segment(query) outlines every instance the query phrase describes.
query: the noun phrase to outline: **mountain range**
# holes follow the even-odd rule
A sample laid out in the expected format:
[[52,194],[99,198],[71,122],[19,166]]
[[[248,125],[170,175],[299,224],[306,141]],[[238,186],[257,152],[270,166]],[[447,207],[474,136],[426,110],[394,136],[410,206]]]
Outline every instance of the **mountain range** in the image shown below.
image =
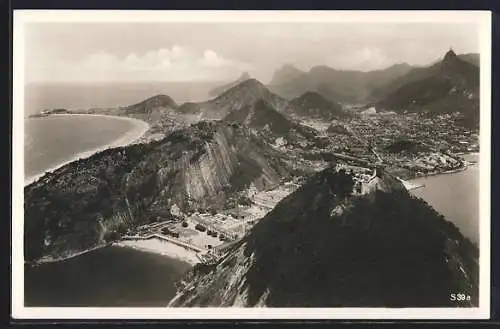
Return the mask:
[[394,65],[386,69],[368,72],[337,70],[324,66],[317,66],[305,73],[289,64],[276,71],[268,87],[257,80],[249,77],[248,73],[243,73],[239,79],[213,90],[214,98],[203,102],[188,102],[178,105],[167,95],[158,95],[124,109],[126,113],[148,113],[166,111],[172,111],[185,114],[201,114],[204,119],[217,120],[225,118],[230,112],[240,109],[247,111],[262,99],[268,106],[288,117],[308,117],[328,120],[346,114],[342,110],[342,103],[364,103],[368,107],[374,107],[379,111],[443,113],[458,111],[466,115],[468,121],[477,123],[479,103],[479,68],[472,63],[479,63],[479,58],[477,54],[456,55],[451,49],[441,60],[428,67],[413,67],[405,63]]
[[[297,97],[308,91],[313,91],[322,95],[327,99],[334,102],[347,103],[359,103],[364,101],[371,93],[373,89],[384,85],[392,80],[409,72],[413,68],[409,65],[404,63],[391,66],[386,69],[367,72],[348,70],[338,70],[325,66],[316,66],[312,68],[307,72],[298,73],[301,71],[293,68],[289,65],[283,67],[276,72],[269,85],[270,90],[283,97],[289,99]],[[284,77],[291,77],[288,80]]]
[[[329,100],[342,103],[363,103],[381,100],[391,92],[408,82],[418,80],[427,74],[421,72],[427,71],[428,67],[422,67],[412,66],[406,63],[399,63],[385,69],[365,72],[350,70],[338,70],[325,66],[315,66],[306,72],[301,70],[290,64],[286,64],[275,72],[268,86],[270,90],[283,97],[289,99],[297,97],[308,91],[314,91],[319,93]],[[479,67],[479,54],[474,53],[456,55],[460,59]]]
[[378,95],[381,100],[375,103],[376,111],[415,112],[442,113],[459,111],[475,122],[479,118],[479,68],[457,56],[451,49],[445,55],[442,60],[430,67],[415,69],[384,87],[384,90],[379,90]]
[[171,111],[182,114],[200,114],[203,119],[216,120],[225,119],[247,124],[254,128],[264,128],[266,121],[274,131],[288,131],[291,126],[296,125],[288,121],[308,117],[326,120],[345,115],[340,104],[329,101],[320,94],[313,92],[307,92],[296,98],[289,101],[273,93],[264,85],[256,79],[248,79],[237,83],[217,97],[207,101],[197,103],[187,102],[177,106],[169,96],[159,95],[150,98],[142,102],[125,108],[125,113],[131,114],[157,113],[161,111]]

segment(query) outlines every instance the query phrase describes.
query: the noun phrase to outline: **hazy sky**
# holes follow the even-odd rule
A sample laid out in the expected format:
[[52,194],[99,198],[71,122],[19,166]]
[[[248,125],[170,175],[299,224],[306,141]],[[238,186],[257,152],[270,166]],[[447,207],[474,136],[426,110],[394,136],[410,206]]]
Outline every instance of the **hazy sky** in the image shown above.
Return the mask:
[[416,65],[426,65],[440,58],[451,46],[458,53],[478,52],[478,29],[473,24],[441,23],[381,24],[323,23],[141,23],[31,23],[26,26],[25,50],[26,54],[25,71],[26,82],[51,81],[55,82],[150,81],[227,80],[235,79],[244,71],[265,83],[269,82],[274,70],[288,63],[292,64],[305,71],[316,65],[326,65],[338,69],[374,70],[384,68],[396,63],[405,62]]

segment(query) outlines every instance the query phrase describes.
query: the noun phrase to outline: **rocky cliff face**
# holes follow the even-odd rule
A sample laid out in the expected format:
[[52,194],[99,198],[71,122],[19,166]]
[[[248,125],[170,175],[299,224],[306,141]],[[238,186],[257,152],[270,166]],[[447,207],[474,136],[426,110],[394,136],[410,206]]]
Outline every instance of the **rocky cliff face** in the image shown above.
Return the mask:
[[290,175],[279,153],[265,144],[257,134],[240,125],[234,124],[201,122],[186,129],[174,132],[160,141],[104,151],[89,158],[69,164],[25,188],[25,256],[27,260],[36,260],[43,256],[59,257],[64,254],[83,250],[111,240],[131,227],[157,219],[168,217],[174,204],[182,210],[187,211],[201,207],[221,208],[230,196],[247,188],[252,184],[259,189],[270,188]]
[[450,291],[460,290],[471,296],[471,301],[460,306],[477,306],[478,281],[477,262],[477,250],[453,225],[442,218],[422,200],[411,197],[397,180],[384,173],[379,178],[379,189],[365,196],[346,195],[345,180],[331,169],[326,169],[313,177],[298,190],[283,200],[254,227],[251,232],[236,245],[215,265],[197,265],[179,284],[179,294],[171,301],[170,306],[229,306],[252,307],[258,306],[281,307],[431,307],[458,306],[449,299]]

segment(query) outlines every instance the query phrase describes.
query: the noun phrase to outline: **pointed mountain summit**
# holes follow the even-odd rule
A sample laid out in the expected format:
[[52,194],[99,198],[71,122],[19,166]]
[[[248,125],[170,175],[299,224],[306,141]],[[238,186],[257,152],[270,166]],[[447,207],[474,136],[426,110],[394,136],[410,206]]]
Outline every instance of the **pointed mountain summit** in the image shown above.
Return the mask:
[[445,54],[445,55],[442,61],[439,65],[440,72],[442,76],[442,78],[451,80],[452,84],[457,87],[471,92],[478,93],[479,81],[479,69],[474,65],[464,60],[463,60],[454,53],[452,49]]
[[229,83],[215,88],[210,91],[209,94],[211,96],[218,96],[224,92],[242,82],[252,78],[248,72],[243,72],[238,79],[234,81]]
[[438,113],[460,112],[467,118],[467,122],[474,125],[478,123],[479,113],[479,68],[472,64],[460,58],[453,50],[449,50],[442,58],[442,60],[429,67],[416,69],[386,87],[388,94],[375,104],[377,111],[384,110],[399,112],[415,112]]
[[179,107],[174,100],[169,96],[161,94],[154,96],[136,104],[124,108],[124,111],[129,114],[150,114],[154,112],[163,112],[168,111],[175,110]]
[[285,65],[280,68],[281,69],[276,70],[269,84],[270,85],[278,85],[292,81],[298,78],[304,74],[306,73],[302,71],[295,67],[294,65],[290,64],[285,64]]
[[319,119],[330,120],[336,117],[345,115],[340,104],[328,101],[320,93],[309,91],[290,101],[290,106],[287,110],[287,114],[300,117],[309,118],[315,118]]
[[276,110],[281,111],[288,105],[285,100],[269,91],[269,89],[256,79],[248,79],[242,82],[241,82],[224,92],[216,98],[202,103],[198,103],[200,106],[200,111],[204,114],[206,118],[221,119],[228,115],[231,111],[240,109],[246,106],[252,106],[256,101],[261,100],[269,102]]
[[443,61],[452,60],[456,59],[457,57],[456,53],[450,48],[450,49],[445,55],[443,59]]

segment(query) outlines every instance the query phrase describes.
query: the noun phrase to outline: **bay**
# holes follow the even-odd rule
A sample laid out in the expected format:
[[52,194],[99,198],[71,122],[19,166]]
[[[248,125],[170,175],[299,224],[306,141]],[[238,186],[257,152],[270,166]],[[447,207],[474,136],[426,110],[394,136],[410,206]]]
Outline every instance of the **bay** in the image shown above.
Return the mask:
[[47,117],[25,119],[24,148],[24,174],[26,178],[36,176],[50,170],[59,165],[76,159],[84,152],[96,150],[115,143],[126,144],[143,134],[148,124],[137,120],[118,118],[109,116],[77,115],[55,115]]
[[87,306],[100,307],[165,307],[176,294],[175,282],[181,278],[183,274],[191,268],[191,264],[162,255],[137,250],[129,248],[111,246],[99,249],[76,257],[53,263],[46,263],[36,266],[25,265],[25,292],[24,301],[26,307],[83,307]]
[[469,165],[468,169],[458,172],[417,178],[410,182],[417,184],[425,184],[425,186],[411,191],[412,194],[425,200],[448,220],[454,223],[465,236],[469,238],[474,242],[478,243],[479,239],[479,167],[478,159],[480,157],[476,154],[471,154],[466,156],[466,160],[476,162]]

